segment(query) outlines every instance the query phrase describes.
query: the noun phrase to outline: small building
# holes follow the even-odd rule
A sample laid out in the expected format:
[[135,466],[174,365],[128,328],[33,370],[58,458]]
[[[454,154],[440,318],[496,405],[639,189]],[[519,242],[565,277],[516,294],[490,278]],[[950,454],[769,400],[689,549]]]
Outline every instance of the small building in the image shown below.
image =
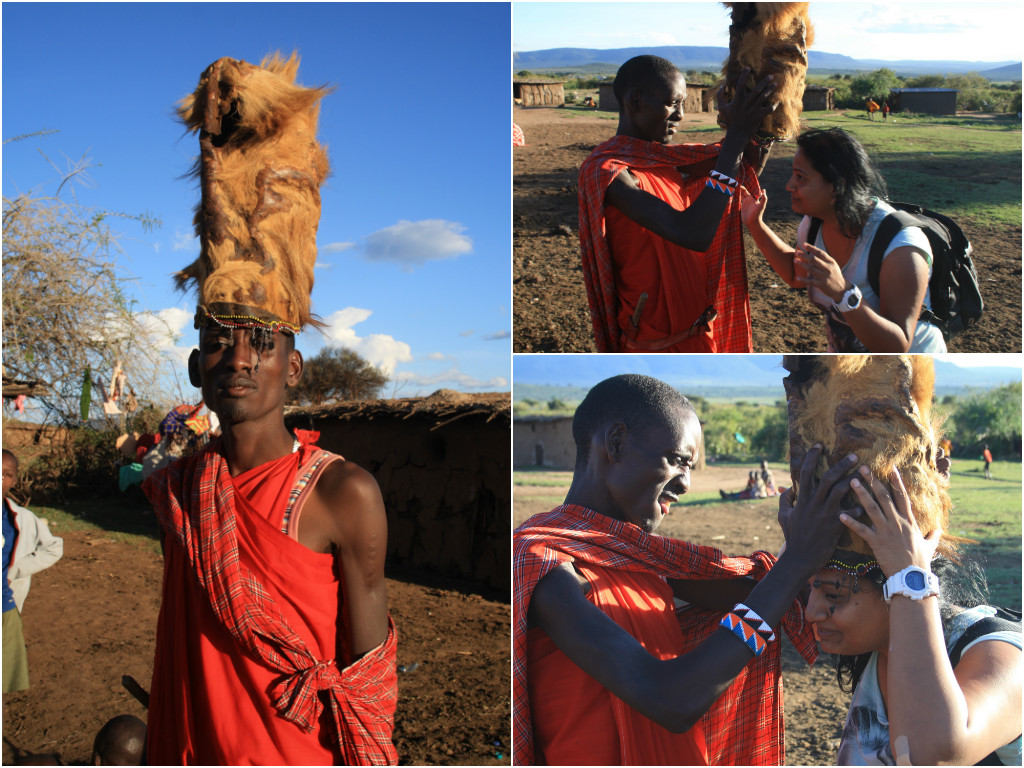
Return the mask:
[[535,79],[537,80],[513,79],[513,92],[514,102],[524,107],[551,106],[564,106],[564,92],[563,81],[547,80]]
[[893,112],[907,112],[928,114],[955,115],[958,90],[945,88],[892,88],[890,92],[890,107]]
[[818,85],[806,85],[803,96],[803,111],[814,111],[835,110],[835,88],[830,86]]
[[[718,86],[696,83],[686,83],[686,96],[683,107],[684,114],[691,114],[701,112],[709,112],[715,109],[715,96]],[[620,107],[613,91],[613,82],[599,83],[599,100],[598,109],[603,111],[618,112]]]
[[576,449],[572,434],[572,416],[532,416],[513,419],[513,466],[524,467],[529,466],[562,469],[572,469],[575,462]]

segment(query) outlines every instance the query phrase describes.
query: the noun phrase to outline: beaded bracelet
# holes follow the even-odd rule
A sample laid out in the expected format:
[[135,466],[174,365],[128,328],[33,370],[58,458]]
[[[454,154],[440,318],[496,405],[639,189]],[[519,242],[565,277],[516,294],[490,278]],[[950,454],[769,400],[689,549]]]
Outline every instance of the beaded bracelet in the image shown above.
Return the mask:
[[733,612],[740,616],[760,634],[764,637],[767,642],[773,642],[776,638],[771,626],[766,622],[754,611],[744,604],[739,603],[733,608]]
[[706,187],[713,189],[726,195],[731,197],[734,193],[733,189],[711,178],[706,181]]
[[709,176],[713,179],[726,184],[734,190],[739,187],[739,182],[735,179],[717,171],[711,170]]
[[733,612],[729,612],[720,620],[720,626],[724,627],[730,630],[740,639],[745,643],[755,656],[760,656],[767,644],[766,640],[752,627],[745,622],[740,616]]

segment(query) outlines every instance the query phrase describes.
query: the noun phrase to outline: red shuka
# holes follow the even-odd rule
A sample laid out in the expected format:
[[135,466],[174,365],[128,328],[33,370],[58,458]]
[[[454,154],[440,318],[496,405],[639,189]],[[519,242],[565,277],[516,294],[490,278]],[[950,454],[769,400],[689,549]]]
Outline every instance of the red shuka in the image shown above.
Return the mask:
[[349,637],[333,555],[312,552],[296,541],[294,529],[282,534],[286,508],[294,521],[320,470],[338,457],[311,446],[231,478],[217,441],[203,451],[152,476],[145,488],[166,531],[163,601],[159,617],[148,730],[148,764],[397,764],[397,756],[391,738],[396,700],[395,635],[391,621],[386,642],[350,666]]
[[[666,145],[618,135],[596,147],[579,171],[579,230],[583,269],[596,345],[599,352],[624,351],[620,321],[620,297],[607,237],[605,194],[618,173],[625,169],[644,171],[689,165],[718,156],[720,146],[698,144]],[[709,305],[714,306],[719,315],[710,328],[718,352],[752,352],[752,338],[746,268],[740,214],[740,196],[738,192],[730,199],[708,251],[702,254],[671,246],[691,260],[705,264],[706,293],[695,305],[686,307],[685,326],[671,328],[673,334],[687,330]],[[679,196],[688,206],[705,188],[707,176],[692,176],[682,180]],[[759,180],[750,165],[743,162],[739,180],[753,196],[760,194]]]
[[[537,763],[549,765],[708,765],[708,757],[702,724],[698,723],[684,733],[672,733],[627,705],[568,659],[539,627],[528,630],[528,679]],[[667,582],[654,574],[599,567],[577,562],[575,567],[591,586],[587,598],[636,638],[650,654],[659,659],[675,658],[683,653],[683,636],[674,612],[672,591]]]

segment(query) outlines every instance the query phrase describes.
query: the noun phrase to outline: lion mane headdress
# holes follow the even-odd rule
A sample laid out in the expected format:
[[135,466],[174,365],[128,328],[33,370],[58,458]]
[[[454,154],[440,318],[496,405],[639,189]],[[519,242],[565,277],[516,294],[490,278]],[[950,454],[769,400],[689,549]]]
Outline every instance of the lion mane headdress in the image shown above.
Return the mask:
[[179,290],[194,286],[198,294],[196,327],[212,324],[298,333],[306,324],[318,324],[309,311],[320,209],[320,187],[329,172],[326,150],[316,139],[320,100],[330,89],[326,87],[307,88],[294,83],[300,60],[295,52],[286,61],[278,52],[265,57],[259,66],[224,56],[205,69],[194,92],[181,101],[177,111],[189,131],[199,133],[200,154],[193,172],[200,179],[201,197],[193,222],[202,247],[199,258],[174,276]]
[[774,95],[779,103],[777,109],[765,118],[756,137],[763,142],[789,139],[798,132],[808,63],[808,50],[813,42],[814,30],[808,17],[808,2],[724,2],[731,12],[729,56],[723,67],[721,91],[723,100],[727,102],[733,98],[739,76],[744,68],[750,67],[751,75],[747,82],[749,88],[768,75],[774,75]]
[[[824,448],[815,474],[816,478],[851,452],[857,455],[859,464],[866,464],[887,487],[891,469],[897,468],[909,495],[913,514],[923,534],[938,529],[944,532],[937,553],[955,558],[960,539],[946,535],[951,502],[948,492],[948,480],[936,468],[936,450],[940,420],[932,420],[931,407],[934,388],[934,362],[926,355],[786,355],[782,366],[790,373],[783,381],[787,398],[789,426],[790,469],[795,492],[799,494],[800,468],[808,450],[817,442]],[[870,555],[871,549],[860,536],[845,534],[839,548]],[[848,506],[855,504],[851,494]]]

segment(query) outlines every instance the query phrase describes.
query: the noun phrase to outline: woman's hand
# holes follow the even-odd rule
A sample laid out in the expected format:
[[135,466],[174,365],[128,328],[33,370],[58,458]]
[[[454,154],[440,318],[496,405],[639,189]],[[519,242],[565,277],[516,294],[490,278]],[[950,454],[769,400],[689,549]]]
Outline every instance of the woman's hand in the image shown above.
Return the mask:
[[766,191],[762,190],[759,196],[755,197],[748,193],[744,194],[741,206],[741,217],[745,226],[750,229],[763,224],[762,217],[767,205],[767,195]]
[[855,479],[851,482],[852,489],[871,520],[872,526],[865,525],[844,514],[840,518],[850,530],[863,538],[869,545],[884,574],[889,577],[911,564],[930,571],[930,563],[941,538],[941,530],[937,529],[923,535],[912,513],[908,494],[897,470],[893,469],[890,476],[891,494],[880,480],[874,477],[866,466],[860,469],[863,481]]
[[797,248],[794,260],[795,264],[803,268],[805,275],[797,275],[796,279],[798,283],[817,288],[836,302],[840,301],[848,287],[846,279],[839,264],[825,251],[805,241],[802,248]]

